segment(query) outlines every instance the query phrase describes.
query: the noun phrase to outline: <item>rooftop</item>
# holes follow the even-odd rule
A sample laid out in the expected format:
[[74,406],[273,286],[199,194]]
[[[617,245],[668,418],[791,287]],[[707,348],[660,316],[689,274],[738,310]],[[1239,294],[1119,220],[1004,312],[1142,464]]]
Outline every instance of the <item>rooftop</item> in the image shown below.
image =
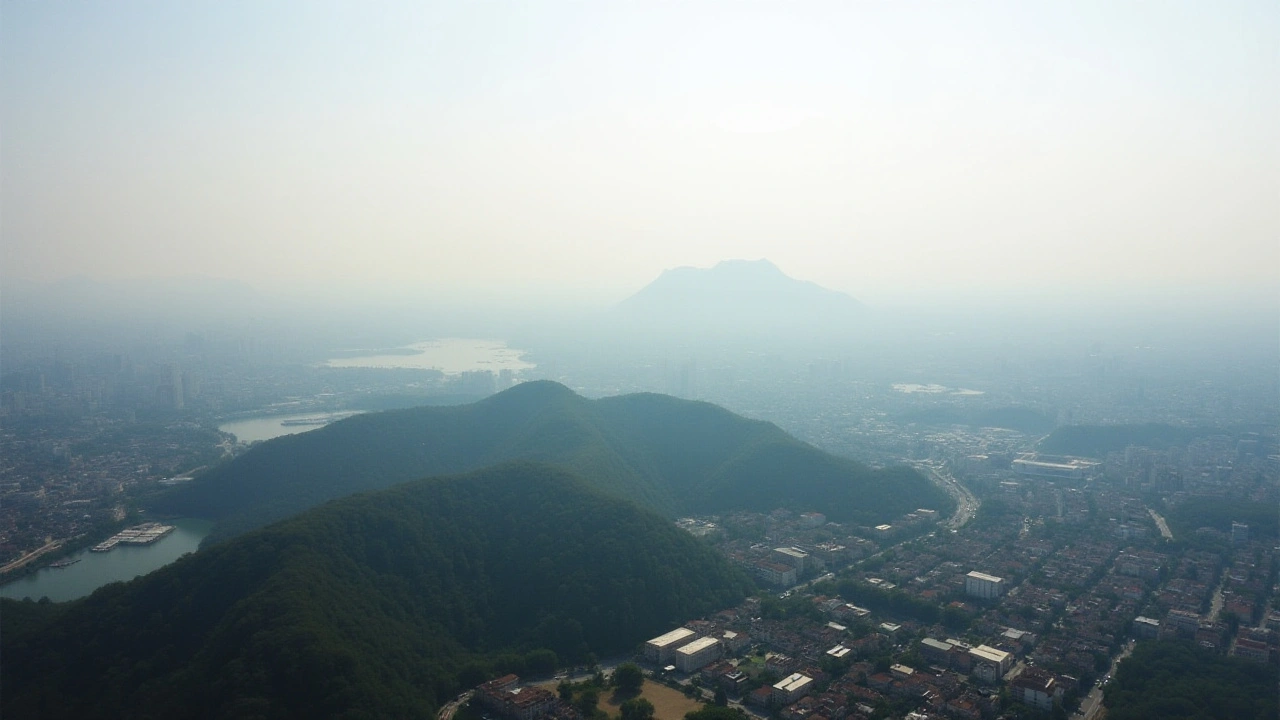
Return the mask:
[[660,647],[665,647],[688,638],[695,635],[694,631],[682,627],[671,631],[649,641],[647,643]]
[[682,646],[676,650],[677,653],[687,655],[695,654],[709,647],[719,644],[719,639],[712,637],[703,637]]
[[977,647],[969,650],[969,653],[980,659],[996,663],[1005,663],[1009,658],[1011,654],[985,645],[980,645]]
[[812,679],[800,673],[794,673],[775,684],[774,688],[788,693],[801,688],[807,684],[812,682]]

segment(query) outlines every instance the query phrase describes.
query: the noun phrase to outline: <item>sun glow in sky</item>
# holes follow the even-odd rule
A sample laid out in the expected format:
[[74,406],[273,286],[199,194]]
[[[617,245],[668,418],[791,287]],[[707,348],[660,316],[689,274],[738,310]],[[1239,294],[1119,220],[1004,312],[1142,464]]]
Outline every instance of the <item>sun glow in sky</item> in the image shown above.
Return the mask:
[[444,3],[206,2],[6,3],[0,23],[0,215],[4,277],[46,281],[74,274],[116,278],[199,273],[279,286],[579,289],[627,294],[670,267],[767,256],[789,274],[870,299],[929,291],[1051,292],[1273,288],[1280,282],[1280,7],[1273,2],[1203,3]]

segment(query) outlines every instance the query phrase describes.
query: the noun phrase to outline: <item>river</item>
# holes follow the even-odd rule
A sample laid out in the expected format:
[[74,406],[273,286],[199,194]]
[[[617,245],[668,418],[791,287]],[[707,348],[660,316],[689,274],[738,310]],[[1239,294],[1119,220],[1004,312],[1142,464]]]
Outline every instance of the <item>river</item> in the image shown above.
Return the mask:
[[176,526],[175,530],[156,542],[143,546],[119,546],[106,553],[95,553],[85,549],[69,557],[80,561],[65,568],[45,567],[34,573],[0,586],[0,597],[19,599],[26,597],[37,599],[45,596],[54,601],[66,601],[86,596],[99,587],[114,581],[124,581],[151,572],[172,562],[186,553],[195,551],[212,526],[212,522],[193,518],[165,522]]

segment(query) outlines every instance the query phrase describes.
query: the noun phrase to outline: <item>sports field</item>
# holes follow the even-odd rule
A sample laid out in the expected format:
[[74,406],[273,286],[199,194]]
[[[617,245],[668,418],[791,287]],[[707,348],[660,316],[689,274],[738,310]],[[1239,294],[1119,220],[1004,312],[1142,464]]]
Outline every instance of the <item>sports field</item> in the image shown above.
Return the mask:
[[[685,713],[698,710],[702,707],[702,703],[690,699],[680,692],[658,683],[645,679],[640,695],[652,703],[655,709],[655,720],[683,720]],[[616,698],[611,691],[601,696],[599,707],[614,716],[619,715],[621,702],[624,698]]]

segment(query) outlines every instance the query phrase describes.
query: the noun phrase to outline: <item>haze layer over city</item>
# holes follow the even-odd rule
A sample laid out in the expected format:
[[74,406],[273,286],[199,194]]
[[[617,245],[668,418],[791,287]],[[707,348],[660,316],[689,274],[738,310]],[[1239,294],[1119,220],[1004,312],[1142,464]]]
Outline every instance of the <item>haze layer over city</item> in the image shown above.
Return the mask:
[[[765,717],[969,717],[1057,711],[1093,719],[1113,676],[1125,681],[1105,702],[1116,718],[1146,712],[1123,661],[1257,662],[1275,674],[1280,611],[1274,604],[1280,468],[1280,67],[1275,3],[732,4],[124,3],[0,5],[0,584],[0,597],[47,599],[79,618],[157,601],[196,655],[170,663],[131,647],[128,663],[179,668],[180,676],[138,681],[97,712],[176,712],[221,636],[159,599],[215,552],[282,543],[366,502],[423,508],[422,527],[449,524],[438,496],[467,476],[470,507],[562,499],[564,518],[590,505],[629,529],[658,520],[647,542],[691,563],[658,579],[620,571],[610,587],[665,587],[670,606],[532,610],[476,602],[465,622],[424,600],[421,632],[449,643],[413,648],[412,690],[358,688],[323,708],[238,679],[210,716],[238,717],[252,702],[285,714],[361,708],[385,715],[492,720],[518,688],[560,683],[560,720],[588,720],[636,706],[580,703],[634,661],[649,682],[690,699]],[[1,683],[11,714],[48,706],[69,717],[89,708],[59,687],[66,668],[110,660],[58,651]],[[716,645],[722,672],[673,664],[642,641],[677,627],[753,638]],[[52,611],[7,601],[21,653],[60,632]],[[798,708],[786,679],[798,672],[850,705]],[[854,654],[807,664],[787,633],[840,643]],[[544,540],[547,529],[496,521],[480,507],[485,533]],[[613,557],[546,552],[539,566],[613,563],[630,551]],[[948,635],[977,654],[960,671],[938,645]],[[609,611],[627,618],[614,638],[592,628]],[[448,547],[451,539],[414,535],[404,547]],[[660,720],[682,720],[679,713],[645,690]],[[801,626],[816,608],[841,631]],[[534,680],[481,686],[511,672]],[[372,550],[355,564],[383,573]],[[759,708],[748,693],[776,689]]]

